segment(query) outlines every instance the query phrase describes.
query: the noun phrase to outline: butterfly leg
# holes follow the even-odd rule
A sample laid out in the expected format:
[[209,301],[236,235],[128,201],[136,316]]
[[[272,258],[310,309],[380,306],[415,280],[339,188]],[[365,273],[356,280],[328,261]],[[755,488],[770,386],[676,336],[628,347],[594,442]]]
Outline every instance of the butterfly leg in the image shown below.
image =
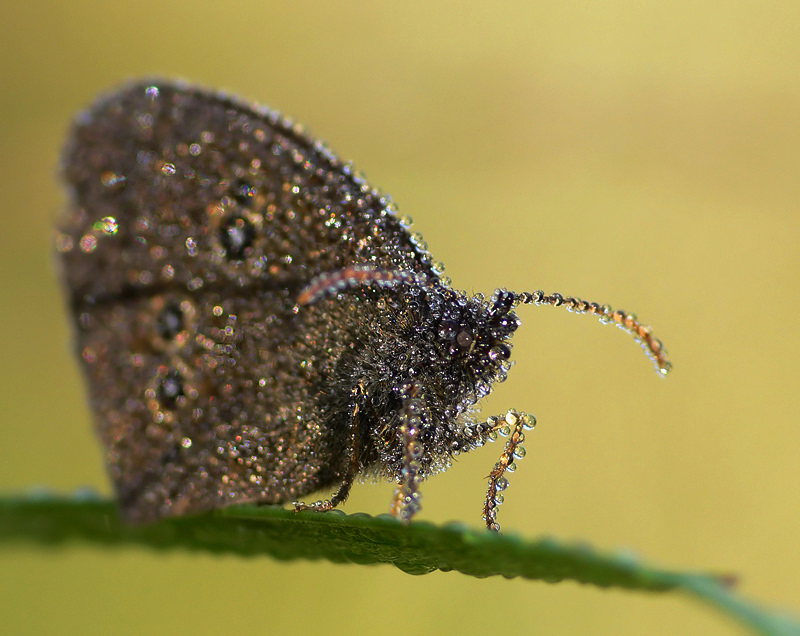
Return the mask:
[[516,468],[515,459],[524,457],[525,453],[522,443],[525,438],[524,430],[531,430],[535,425],[537,420],[533,416],[510,409],[504,416],[492,417],[486,422],[492,425],[489,435],[493,439],[492,435],[509,436],[499,459],[488,476],[488,487],[482,515],[488,530],[498,532],[500,527],[496,520],[497,508],[503,501],[503,491],[508,487],[508,481],[504,475],[508,472],[513,472]]
[[411,519],[421,508],[419,486],[422,480],[420,458],[423,450],[419,439],[424,417],[424,402],[415,396],[417,387],[413,386],[407,392],[403,402],[402,413],[403,421],[398,430],[398,435],[403,451],[403,468],[394,495],[390,509],[390,513],[401,522],[408,523]]
[[522,444],[525,438],[525,431],[533,428],[537,422],[533,416],[510,409],[505,415],[488,417],[485,422],[478,422],[465,427],[463,434],[457,441],[459,447],[462,452],[484,445],[488,441],[494,441],[499,435],[508,438],[500,457],[487,477],[488,485],[482,516],[489,531],[499,531],[499,525],[496,520],[497,508],[503,501],[503,491],[509,486],[505,472],[513,472],[516,468],[515,460],[523,457],[525,453]]
[[348,467],[337,490],[329,499],[315,502],[309,504],[298,502],[293,502],[293,511],[297,512],[301,510],[327,511],[335,508],[346,500],[359,470],[358,445],[358,419],[359,407],[357,399],[357,395],[364,392],[361,382],[352,392],[354,399],[351,415],[351,442]]

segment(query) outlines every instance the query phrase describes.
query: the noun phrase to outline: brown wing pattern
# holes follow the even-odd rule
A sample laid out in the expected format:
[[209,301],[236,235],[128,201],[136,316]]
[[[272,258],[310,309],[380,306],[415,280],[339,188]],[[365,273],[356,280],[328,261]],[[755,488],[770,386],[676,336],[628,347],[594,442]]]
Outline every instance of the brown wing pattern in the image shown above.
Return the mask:
[[328,332],[351,319],[327,303],[294,314],[296,295],[315,275],[368,261],[383,269],[430,272],[430,255],[416,246],[387,201],[323,147],[271,111],[253,109],[232,99],[181,86],[155,82],[132,85],[104,99],[78,118],[65,151],[62,167],[72,200],[58,222],[57,246],[77,327],[77,343],[87,377],[98,431],[106,449],[108,467],[128,519],[143,520],[244,501],[284,502],[336,481],[348,458],[325,463],[320,458],[331,443],[322,429],[317,404],[325,389],[326,362],[335,359],[343,344]]

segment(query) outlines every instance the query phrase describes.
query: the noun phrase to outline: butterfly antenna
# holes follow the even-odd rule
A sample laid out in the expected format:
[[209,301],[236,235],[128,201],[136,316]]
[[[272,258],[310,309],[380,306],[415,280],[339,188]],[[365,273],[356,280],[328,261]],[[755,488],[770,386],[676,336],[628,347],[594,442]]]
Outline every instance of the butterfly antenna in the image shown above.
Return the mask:
[[646,354],[652,361],[657,372],[661,376],[666,376],[673,366],[666,358],[666,352],[661,341],[655,337],[650,327],[639,322],[635,315],[621,310],[614,310],[611,306],[583,300],[576,297],[565,297],[558,293],[546,295],[543,291],[518,293],[504,292],[511,295],[513,304],[550,305],[556,307],[565,307],[568,311],[579,314],[592,314],[598,317],[601,323],[608,324],[614,324],[632,335],[640,343]]

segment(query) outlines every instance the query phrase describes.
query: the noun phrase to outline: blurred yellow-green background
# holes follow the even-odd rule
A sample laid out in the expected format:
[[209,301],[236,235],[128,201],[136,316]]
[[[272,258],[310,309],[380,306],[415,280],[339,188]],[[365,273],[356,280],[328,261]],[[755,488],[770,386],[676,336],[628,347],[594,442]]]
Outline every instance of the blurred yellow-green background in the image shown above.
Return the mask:
[[[676,371],[661,382],[635,344],[619,331],[552,309],[522,308],[511,377],[484,402],[485,414],[505,412],[509,405],[535,413],[539,420],[499,515],[505,531],[588,540],[601,549],[624,547],[667,567],[736,573],[741,592],[761,603],[800,612],[800,427],[797,422],[800,291],[800,10],[798,2],[371,2],[54,2],[12,0],[4,5],[0,58],[0,335],[0,393],[3,407],[0,483],[3,493],[41,484],[67,491],[84,484],[109,492],[69,340],[50,244],[52,219],[62,200],[55,169],[66,126],[76,111],[126,78],[152,74],[184,78],[268,104],[301,121],[396,199],[460,289],[489,292],[495,287],[567,292],[637,312],[666,343]],[[438,573],[414,578],[394,569],[124,550],[7,548],[0,549],[0,629],[6,633],[478,633],[527,631],[546,634],[737,634],[741,628],[679,595],[652,595]],[[478,526],[486,476],[500,449],[496,446],[477,451],[425,485],[421,519],[439,522],[458,519]],[[345,511],[385,512],[393,489],[387,484],[357,485]]]

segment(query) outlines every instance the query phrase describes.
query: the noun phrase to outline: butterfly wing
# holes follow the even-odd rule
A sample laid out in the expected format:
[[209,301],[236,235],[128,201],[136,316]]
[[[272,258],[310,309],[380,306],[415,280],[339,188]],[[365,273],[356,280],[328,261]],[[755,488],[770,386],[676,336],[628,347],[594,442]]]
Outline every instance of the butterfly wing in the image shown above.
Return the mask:
[[56,241],[98,433],[106,451],[107,465],[127,519],[140,521],[246,501],[283,502],[335,482],[346,468],[347,457],[340,447],[348,433],[329,429],[348,426],[348,396],[330,396],[332,365],[347,343],[343,324],[359,322],[350,315],[330,315],[332,304],[324,303],[295,312],[296,295],[317,275],[367,261],[382,269],[432,274],[431,256],[416,243],[394,215],[391,204],[326,149],[276,113],[200,90],[170,83],[139,83],[121,89],[78,117],[64,153],[63,170],[71,201],[59,219]]

